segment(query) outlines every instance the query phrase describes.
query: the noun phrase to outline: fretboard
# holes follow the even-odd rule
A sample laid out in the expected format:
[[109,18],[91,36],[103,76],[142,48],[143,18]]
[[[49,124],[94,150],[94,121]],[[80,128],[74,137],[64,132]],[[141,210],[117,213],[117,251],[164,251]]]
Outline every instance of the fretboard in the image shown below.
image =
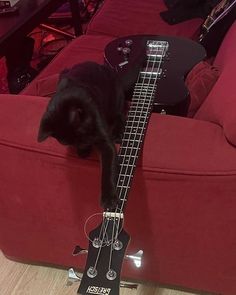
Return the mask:
[[148,124],[152,111],[154,99],[157,94],[158,80],[161,76],[161,68],[164,57],[168,48],[168,42],[162,41],[151,40],[146,43],[147,53],[147,59],[145,67],[140,72],[135,86],[123,136],[118,156],[119,166],[119,174],[117,182],[117,191],[119,196],[120,202],[117,209],[118,212],[123,212],[128,195],[138,158],[140,154]]

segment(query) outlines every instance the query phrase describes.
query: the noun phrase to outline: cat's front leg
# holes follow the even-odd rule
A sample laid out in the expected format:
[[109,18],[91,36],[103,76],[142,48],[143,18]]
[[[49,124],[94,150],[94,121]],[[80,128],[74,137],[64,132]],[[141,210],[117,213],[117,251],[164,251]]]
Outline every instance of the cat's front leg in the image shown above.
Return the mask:
[[76,147],[77,153],[79,157],[84,158],[88,157],[91,153],[92,149],[92,145],[88,144],[84,145],[77,145]]
[[114,121],[111,127],[112,139],[115,143],[119,143],[120,145],[122,138],[125,127],[125,117],[123,113],[119,113],[121,114],[118,114],[114,120]]
[[113,210],[117,206],[119,198],[118,198],[116,186],[117,179],[118,173],[118,167],[117,154],[114,143],[110,141],[104,141],[100,142],[99,147],[101,154],[102,173],[101,186],[101,205],[105,210],[110,209],[108,210]]

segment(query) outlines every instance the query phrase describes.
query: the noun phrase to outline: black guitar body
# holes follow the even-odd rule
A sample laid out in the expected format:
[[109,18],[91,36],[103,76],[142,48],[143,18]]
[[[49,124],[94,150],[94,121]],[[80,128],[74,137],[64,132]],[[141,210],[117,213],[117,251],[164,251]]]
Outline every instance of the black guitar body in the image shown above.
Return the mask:
[[[137,59],[140,58],[140,52],[147,40],[156,40],[167,41],[169,44],[167,55],[163,61],[162,72],[158,81],[158,88],[156,92],[156,97],[153,110],[155,112],[174,115],[185,116],[187,112],[189,104],[189,93],[184,82],[186,76],[193,66],[206,57],[206,53],[203,46],[189,39],[180,38],[168,36],[144,35],[133,35],[116,39],[107,45],[105,49],[105,63],[118,71],[122,76],[122,73],[132,69],[137,62]],[[128,41],[132,39],[132,43]]]

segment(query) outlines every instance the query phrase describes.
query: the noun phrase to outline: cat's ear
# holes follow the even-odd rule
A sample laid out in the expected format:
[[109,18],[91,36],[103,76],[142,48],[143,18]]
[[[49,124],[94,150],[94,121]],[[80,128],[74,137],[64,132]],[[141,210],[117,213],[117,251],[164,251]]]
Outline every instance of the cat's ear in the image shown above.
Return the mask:
[[37,139],[39,143],[45,140],[50,136],[52,135],[51,123],[50,116],[48,112],[46,112],[43,116],[41,120],[39,130]]

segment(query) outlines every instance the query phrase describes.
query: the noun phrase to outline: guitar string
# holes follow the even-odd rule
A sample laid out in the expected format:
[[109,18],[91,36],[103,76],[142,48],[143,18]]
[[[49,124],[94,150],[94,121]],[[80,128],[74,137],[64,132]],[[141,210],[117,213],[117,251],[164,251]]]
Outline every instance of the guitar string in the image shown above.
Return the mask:
[[[140,147],[141,142],[143,136],[144,138],[144,131],[146,127],[148,117],[150,117],[149,113],[150,113],[153,102],[156,83],[159,71],[161,66],[164,49],[163,47],[161,57],[158,65],[156,77],[152,83],[152,89],[148,105],[147,110],[145,116],[145,122],[141,122],[142,116],[140,116],[140,119],[137,125],[138,127],[133,139],[132,147],[125,147],[125,153],[122,163],[120,164],[121,168],[120,171],[122,171],[124,164],[124,160],[127,155],[127,150],[130,150],[129,156],[129,160],[131,159],[131,155],[134,147],[134,144],[138,139]],[[152,78],[153,79],[151,74],[149,74],[149,78],[147,78],[147,71],[142,79],[141,90],[137,91],[139,92],[138,101],[131,103],[131,113],[132,112],[136,114],[133,117],[133,121],[131,121],[131,126],[128,126],[131,131],[134,125],[138,107],[140,109],[142,114],[145,107],[146,101],[144,98],[140,104],[140,99],[144,94],[147,98],[151,82]],[[147,59],[147,63],[145,69],[146,70],[151,68],[151,73],[154,73],[154,68],[156,65],[158,55],[156,55],[153,62],[150,57]],[[114,238],[114,231],[116,219],[113,222],[112,241],[117,239],[120,225],[120,217],[118,220],[116,236]],[[109,271],[111,269],[111,265],[113,248],[113,242],[110,249],[109,267]],[[125,187],[125,195],[127,195],[128,186],[132,178],[129,172],[129,178],[127,183]],[[135,162],[138,157],[138,155],[140,148],[137,147],[135,150],[134,162]],[[121,213],[124,206],[125,200],[124,195],[120,212],[121,210]],[[126,175],[127,177],[128,164],[127,164],[124,175],[124,180]],[[145,91],[142,91],[144,84],[148,84]],[[119,199],[120,199],[122,192],[122,184],[119,194]],[[135,167],[134,163],[130,167],[132,172]],[[139,72],[138,81],[140,81],[141,77],[141,73]],[[117,183],[119,184],[121,173],[119,175]],[[141,134],[138,134],[138,129],[142,130]],[[131,137],[131,132],[129,134],[129,139],[127,141],[128,143]],[[136,103],[135,112],[132,108]],[[149,65],[151,62],[153,66],[149,67]],[[141,83],[137,81],[136,85]],[[122,145],[121,152],[124,147]],[[148,79],[148,83],[144,83],[147,81]],[[129,113],[128,115],[128,121],[129,119]],[[134,88],[134,93],[136,91]],[[137,100],[137,97],[134,99]],[[140,137],[137,139],[136,137]],[[118,206],[116,210],[117,212]],[[142,127],[139,126],[142,125]]]

